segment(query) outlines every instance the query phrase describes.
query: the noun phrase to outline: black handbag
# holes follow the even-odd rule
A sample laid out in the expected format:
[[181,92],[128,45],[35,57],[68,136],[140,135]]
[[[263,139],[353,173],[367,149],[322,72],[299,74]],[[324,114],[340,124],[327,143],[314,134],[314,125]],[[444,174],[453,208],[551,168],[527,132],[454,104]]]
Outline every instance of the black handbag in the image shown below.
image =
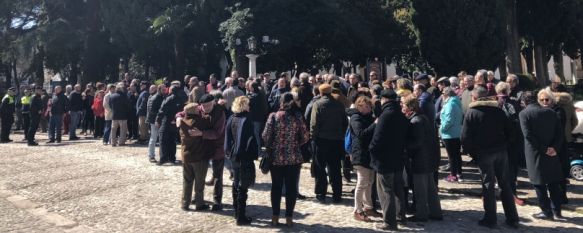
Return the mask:
[[[262,173],[265,174],[269,173],[270,170],[272,166],[273,158],[272,159],[273,154],[272,145],[272,141],[269,141],[269,143],[266,143],[266,147],[262,147],[261,150],[261,158],[260,162],[259,167]],[[273,140],[275,136],[275,120],[274,116],[274,112],[270,117],[272,122],[271,127],[272,134],[269,140]]]

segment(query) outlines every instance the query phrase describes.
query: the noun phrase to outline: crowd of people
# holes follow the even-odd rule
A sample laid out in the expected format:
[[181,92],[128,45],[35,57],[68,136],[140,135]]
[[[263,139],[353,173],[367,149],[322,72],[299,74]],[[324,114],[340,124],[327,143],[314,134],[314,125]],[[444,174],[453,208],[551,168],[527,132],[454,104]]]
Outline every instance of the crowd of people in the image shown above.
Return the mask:
[[[567,203],[568,163],[566,145],[573,140],[571,133],[577,122],[571,96],[557,79],[550,86],[537,92],[519,90],[518,76],[510,74],[504,82],[495,79],[492,71],[480,70],[473,76],[461,71],[457,77],[436,78],[422,73],[410,78],[397,76],[382,80],[377,73],[371,72],[367,81],[356,73],[338,77],[332,74],[313,75],[302,73],[296,78],[283,72],[274,83],[267,74],[254,78],[241,78],[235,70],[222,83],[212,74],[207,83],[187,74],[183,82],[164,79],[163,84],[155,85],[126,76],[116,84],[88,84],[83,92],[80,85],[62,87],[56,86],[51,96],[39,86],[24,89],[20,101],[15,100],[15,88],[9,89],[0,106],[1,126],[0,142],[11,142],[9,137],[17,108],[28,146],[38,146],[34,136],[39,127],[50,136],[48,143],[61,143],[63,132],[71,140],[78,140],[77,129],[113,147],[127,145],[128,139],[148,146],[147,154],[149,161],[158,165],[181,164],[183,168],[183,189],[181,208],[186,211],[194,204],[194,210],[222,211],[223,169],[227,169],[233,181],[232,192],[236,223],[245,226],[253,221],[246,214],[248,191],[255,183],[257,159],[261,157],[261,171],[271,175],[272,225],[279,225],[281,198],[285,197],[285,225],[292,226],[296,200],[306,198],[299,193],[300,170],[303,163],[311,163],[311,174],[315,181],[314,193],[318,202],[328,203],[328,185],[332,189],[331,203],[341,203],[343,179],[351,183],[351,172],[355,171],[357,179],[354,194],[353,219],[370,223],[371,218],[383,218],[382,229],[397,230],[400,223],[411,222],[440,221],[444,218],[438,194],[438,170],[449,171],[446,182],[462,182],[464,178],[462,167],[462,154],[468,154],[480,170],[485,214],[478,225],[492,228],[497,224],[495,189],[499,188],[507,225],[514,228],[519,227],[519,217],[516,206],[525,204],[517,195],[517,173],[524,165],[538,198],[541,212],[532,216],[539,219],[561,219],[561,205]],[[213,203],[210,207],[204,200],[204,186],[213,186]],[[440,167],[440,144],[445,147],[449,161],[447,165]],[[182,161],[176,160],[177,144],[181,145]],[[209,167],[212,174],[210,180],[205,180]],[[159,155],[156,161],[156,145],[159,144]],[[408,211],[415,213],[406,217]]]

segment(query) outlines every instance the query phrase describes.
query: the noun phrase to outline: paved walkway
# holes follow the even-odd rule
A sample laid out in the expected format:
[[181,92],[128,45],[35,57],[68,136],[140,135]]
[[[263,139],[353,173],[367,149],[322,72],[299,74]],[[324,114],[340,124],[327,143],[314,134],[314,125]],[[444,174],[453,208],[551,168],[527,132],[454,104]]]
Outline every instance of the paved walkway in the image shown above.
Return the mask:
[[[250,190],[248,213],[255,220],[252,226],[236,227],[229,204],[223,212],[183,212],[180,208],[182,170],[180,166],[155,166],[148,162],[145,146],[107,147],[95,140],[84,140],[68,142],[66,137],[61,145],[45,145],[46,133],[38,136],[41,146],[28,148],[22,140],[22,135],[11,136],[18,143],[0,144],[0,232],[218,232],[376,232],[374,226],[381,223],[380,218],[371,223],[358,222],[352,219],[352,196],[350,192],[354,187],[354,183],[344,185],[344,203],[323,205],[316,202],[313,193],[314,182],[306,166],[302,169],[300,191],[308,196],[308,200],[298,201],[295,214],[296,224],[293,228],[273,228],[269,226],[271,214],[269,191],[271,178],[258,172],[256,185]],[[467,168],[467,181],[462,184],[452,184],[440,182],[440,193],[445,221],[422,224],[408,223],[405,231],[462,232],[489,231],[476,225],[483,213],[479,195],[480,189],[476,168]],[[520,182],[521,195],[528,197],[529,205],[517,207],[523,224],[519,231],[526,232],[583,232],[583,211],[575,208],[583,206],[583,182],[574,182],[569,195],[572,199],[571,211],[565,211],[566,222],[535,221],[530,216],[540,210],[534,204],[534,195],[523,175]],[[499,214],[499,227],[494,231],[511,231],[503,223],[504,219],[501,204],[498,204]],[[230,186],[231,182],[226,180],[224,203],[231,203]],[[206,200],[212,200],[212,191],[207,187]]]

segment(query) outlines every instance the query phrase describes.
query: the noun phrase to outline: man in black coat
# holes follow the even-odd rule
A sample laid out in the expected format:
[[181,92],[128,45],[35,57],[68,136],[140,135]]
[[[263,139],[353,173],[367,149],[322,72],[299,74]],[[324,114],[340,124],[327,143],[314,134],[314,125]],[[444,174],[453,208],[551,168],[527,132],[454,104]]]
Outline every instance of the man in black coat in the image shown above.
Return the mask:
[[61,142],[63,118],[69,107],[69,103],[68,99],[64,94],[61,86],[56,86],[54,90],[54,95],[50,101],[50,109],[49,132],[49,140],[47,143]]
[[80,124],[83,112],[82,113],[83,107],[83,101],[81,93],[81,85],[77,83],[74,87],[74,91],[70,93],[69,97],[69,113],[71,117],[69,124],[69,140],[77,140],[80,138],[76,136],[76,130]]
[[2,99],[0,106],[0,116],[2,125],[1,126],[0,139],[0,143],[5,143],[13,141],[9,139],[9,135],[14,122],[15,104],[16,99],[15,98],[15,88],[9,88],[7,93]]
[[377,190],[383,212],[384,224],[381,228],[385,230],[397,230],[397,217],[401,221],[406,221],[405,216],[405,200],[403,200],[403,174],[405,154],[406,138],[409,128],[409,122],[401,111],[400,105],[397,99],[397,94],[392,90],[387,89],[381,92],[381,96],[382,112],[377,120],[377,124],[369,147],[371,158],[371,166],[377,173]]
[[27,134],[27,142],[28,146],[36,146],[39,144],[35,140],[35,135],[38,128],[41,116],[43,112],[42,91],[42,86],[39,85],[35,87],[35,92],[32,98],[30,106],[30,127],[28,132],[24,132]]
[[514,139],[511,123],[501,108],[498,107],[497,101],[491,101],[487,99],[488,91],[483,87],[477,85],[472,92],[473,102],[470,104],[465,116],[462,129],[461,141],[465,149],[477,159],[481,174],[482,182],[483,203],[485,211],[484,217],[479,221],[479,225],[492,228],[497,224],[496,211],[496,207],[495,182],[497,181],[501,191],[500,200],[501,198],[506,218],[506,224],[514,228],[518,227],[518,223],[519,219],[515,204],[508,171],[508,161],[507,148],[508,142]]
[[250,110],[249,111],[248,118],[253,122],[254,134],[257,144],[259,149],[261,145],[261,136],[268,114],[268,105],[266,96],[261,92],[260,88],[260,84],[256,82],[250,83],[248,96],[250,101],[249,106]]
[[156,125],[159,129],[160,137],[160,158],[157,165],[161,165],[168,162],[174,164],[176,161],[176,139],[178,131],[176,125],[175,117],[178,112],[182,110],[183,100],[178,94],[181,88],[178,86],[174,85],[170,87],[170,95],[165,98],[156,117]]
[[[532,216],[538,219],[545,219],[562,218],[561,211],[562,198],[560,184],[563,179],[560,159],[557,155],[564,137],[563,128],[555,112],[550,108],[544,108],[537,104],[536,97],[532,92],[524,92],[522,98],[522,100],[527,107],[519,114],[520,122],[525,141],[525,152],[527,169],[530,181],[534,185],[542,212]],[[548,192],[550,192],[550,201]]]
[[143,81],[140,86],[141,92],[137,100],[136,107],[137,115],[139,119],[139,143],[144,143],[149,139],[148,130],[149,126],[147,122],[146,123],[147,109],[148,99],[151,92],[156,92],[156,87],[148,89],[149,84]]
[[341,168],[341,161],[344,157],[343,139],[348,125],[348,120],[345,111],[344,105],[332,97],[332,87],[328,84],[323,84],[319,86],[321,98],[313,104],[310,125],[310,132],[312,136],[314,147],[315,175],[316,184],[315,189],[316,198],[321,202],[325,202],[328,184],[328,177],[329,177],[333,193],[333,202],[337,203],[341,202],[342,187]]
[[434,152],[438,142],[436,137],[434,125],[425,114],[421,114],[421,110],[419,102],[413,95],[402,99],[403,112],[410,121],[410,127],[409,134],[407,138],[407,153],[411,163],[411,169],[413,186],[416,212],[414,216],[408,218],[407,220],[415,222],[425,222],[429,219],[438,220],[442,220],[443,216],[434,175],[437,170],[440,159],[439,155]]
[[113,147],[117,146],[118,142],[116,134],[118,127],[120,128],[119,141],[119,145],[125,145],[126,140],[126,136],[128,128],[127,123],[131,107],[130,102],[127,95],[123,92],[124,88],[124,84],[120,82],[116,86],[116,92],[109,97],[109,104],[112,110],[113,114],[112,119],[112,123],[110,137],[110,142]]

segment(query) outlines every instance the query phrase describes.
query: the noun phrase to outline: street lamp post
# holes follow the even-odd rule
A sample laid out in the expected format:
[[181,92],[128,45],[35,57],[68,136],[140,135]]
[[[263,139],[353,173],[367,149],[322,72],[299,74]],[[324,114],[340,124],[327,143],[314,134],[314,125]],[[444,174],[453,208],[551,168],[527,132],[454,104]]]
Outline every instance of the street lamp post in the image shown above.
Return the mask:
[[[247,56],[245,57],[249,58],[249,77],[256,77],[257,72],[256,68],[257,64],[257,58],[260,56],[265,54],[265,52],[260,49],[254,36],[251,36],[251,37],[247,39],[247,48],[249,53],[245,55]],[[279,40],[275,39],[270,39],[269,36],[262,36],[261,42],[266,45],[271,44],[271,45],[275,45],[279,44]],[[240,39],[237,39],[237,43],[240,44]]]
[[256,53],[256,41],[254,37],[252,36],[247,40],[248,44],[248,48],[250,53],[245,56],[249,58],[249,77],[256,77],[256,61],[259,56],[260,55]]

